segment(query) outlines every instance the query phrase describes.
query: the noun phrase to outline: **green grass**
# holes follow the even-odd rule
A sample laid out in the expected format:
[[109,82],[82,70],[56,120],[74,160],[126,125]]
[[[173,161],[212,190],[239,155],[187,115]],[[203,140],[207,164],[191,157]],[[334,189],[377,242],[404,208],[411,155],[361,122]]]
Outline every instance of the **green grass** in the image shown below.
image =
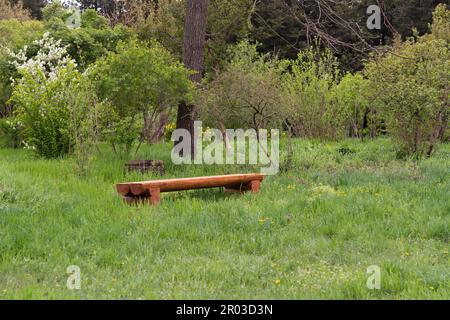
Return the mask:
[[[259,195],[226,195],[216,189],[163,194],[161,206],[125,206],[114,190],[114,183],[132,180],[152,179],[152,176],[126,175],[122,166],[127,159],[115,156],[106,148],[93,162],[87,177],[81,178],[75,174],[75,165],[73,159],[51,160],[36,159],[30,151],[0,149],[0,299],[105,299],[139,298],[146,299],[310,299],[402,299],[409,298],[450,299],[449,277],[450,145],[443,145],[433,157],[419,162],[399,160],[389,139],[365,142],[350,141],[326,144],[308,141],[295,141],[295,165],[293,170],[265,180]],[[252,171],[252,168],[227,166],[173,166],[170,162],[170,145],[161,144],[143,149],[137,158],[164,159],[168,177],[182,177]],[[73,291],[66,289],[68,265],[78,265],[81,269],[82,289]],[[381,290],[368,290],[366,268],[377,264],[381,269]]]

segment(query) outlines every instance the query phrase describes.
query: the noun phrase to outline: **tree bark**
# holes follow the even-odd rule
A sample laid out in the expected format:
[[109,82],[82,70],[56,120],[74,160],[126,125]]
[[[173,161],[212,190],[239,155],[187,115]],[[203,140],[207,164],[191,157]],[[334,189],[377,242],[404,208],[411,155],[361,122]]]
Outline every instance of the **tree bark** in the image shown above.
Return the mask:
[[[206,30],[208,0],[186,0],[186,11],[183,48],[183,62],[186,68],[195,71],[195,74],[191,75],[191,80],[195,83],[200,83],[202,78],[204,65],[204,57]],[[177,119],[177,129],[187,129],[191,134],[192,139],[194,134],[195,106],[187,103],[185,101],[181,101],[179,105]],[[194,158],[195,146],[192,142],[191,149],[191,157]],[[175,142],[176,144],[180,142]],[[184,156],[188,155],[180,155]]]

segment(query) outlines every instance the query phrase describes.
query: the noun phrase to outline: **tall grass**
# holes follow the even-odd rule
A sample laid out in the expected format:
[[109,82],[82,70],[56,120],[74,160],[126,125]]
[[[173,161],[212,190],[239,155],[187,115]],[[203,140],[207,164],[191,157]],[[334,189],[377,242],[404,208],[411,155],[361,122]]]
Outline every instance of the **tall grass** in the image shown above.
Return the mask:
[[[295,141],[294,169],[265,180],[259,195],[228,195],[216,189],[163,194],[161,206],[130,207],[122,203],[114,189],[114,183],[158,178],[150,175],[126,174],[122,167],[130,157],[114,155],[106,146],[95,158],[86,177],[77,177],[73,159],[39,160],[26,150],[0,149],[0,298],[31,298],[35,299],[76,298],[144,298],[148,299],[257,298],[291,299],[312,298],[352,299],[391,298],[450,298],[448,257],[450,202],[450,145],[444,145],[434,157],[419,162],[397,160],[395,149],[388,139],[371,142],[348,141],[328,144],[312,141]],[[167,177],[182,177],[239,172],[250,172],[257,168],[230,166],[175,166],[170,163],[170,145],[162,144],[143,148],[136,158],[165,160]],[[78,265],[81,270],[82,289],[71,291],[66,286],[68,265]],[[368,290],[366,268],[377,264],[381,269],[381,290]]]

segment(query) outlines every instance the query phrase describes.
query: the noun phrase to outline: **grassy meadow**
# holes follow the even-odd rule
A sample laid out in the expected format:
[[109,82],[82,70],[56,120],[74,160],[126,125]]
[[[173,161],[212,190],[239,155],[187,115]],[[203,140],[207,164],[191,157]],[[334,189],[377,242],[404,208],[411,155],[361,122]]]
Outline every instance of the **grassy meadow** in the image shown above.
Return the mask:
[[[450,145],[442,145],[433,157],[418,161],[397,159],[393,144],[387,138],[371,141],[350,140],[333,143],[299,140],[294,141],[295,158],[293,169],[265,179],[260,194],[233,195],[214,189],[163,194],[161,206],[126,206],[115,192],[114,183],[157,178],[149,175],[125,174],[123,164],[132,158],[165,160],[167,178],[257,171],[245,166],[173,166],[170,160],[170,144],[162,144],[143,147],[138,156],[116,156],[105,146],[92,162],[86,177],[77,177],[74,159],[42,160],[26,150],[0,149],[0,299],[336,299],[450,299],[449,228],[450,214]],[[68,265],[78,265],[81,271],[82,290],[69,290],[66,286]],[[365,271],[371,264],[381,267],[381,290],[368,290],[366,283],[369,276]]]

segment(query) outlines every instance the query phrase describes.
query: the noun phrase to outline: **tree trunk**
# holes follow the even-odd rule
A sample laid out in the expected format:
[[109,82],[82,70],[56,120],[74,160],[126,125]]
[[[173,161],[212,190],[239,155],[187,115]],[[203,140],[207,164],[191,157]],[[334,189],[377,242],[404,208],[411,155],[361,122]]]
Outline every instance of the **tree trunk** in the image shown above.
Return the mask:
[[[206,32],[207,11],[208,5],[208,0],[186,0],[186,11],[184,35],[183,54],[183,62],[186,68],[190,69],[196,72],[195,74],[191,75],[191,80],[196,83],[200,83],[202,78],[204,59],[204,55]],[[177,129],[186,129],[191,133],[191,137],[193,138],[194,132],[195,106],[187,104],[184,100],[179,105],[177,119]],[[195,145],[192,142],[191,149],[191,157],[194,158]],[[180,155],[184,157],[188,155]],[[176,144],[180,142],[175,142]]]

